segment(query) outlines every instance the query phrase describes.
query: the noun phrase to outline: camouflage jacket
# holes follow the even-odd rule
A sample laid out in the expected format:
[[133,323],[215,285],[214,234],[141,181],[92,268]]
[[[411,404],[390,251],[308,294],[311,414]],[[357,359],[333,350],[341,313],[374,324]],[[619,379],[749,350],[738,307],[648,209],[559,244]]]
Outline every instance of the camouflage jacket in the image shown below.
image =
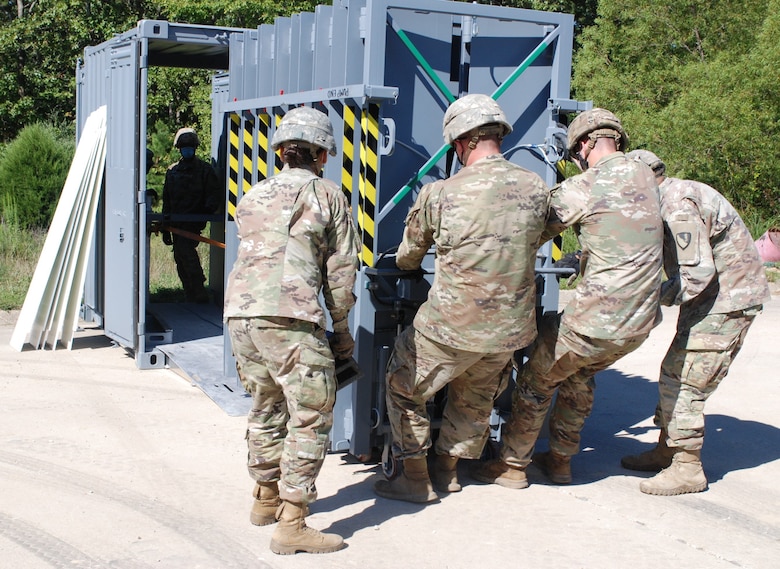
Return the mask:
[[544,238],[549,238],[563,231],[566,227],[573,226],[582,247],[581,278],[573,298],[565,308],[563,317],[570,329],[585,336],[603,339],[627,338],[647,334],[652,328],[659,313],[659,295],[662,276],[663,225],[661,217],[658,188],[652,171],[644,165],[629,159],[620,151],[601,158],[598,163],[581,174],[565,180],[553,189],[551,212]]
[[664,265],[668,277],[679,280],[679,288],[673,304],[683,304],[686,308],[707,307],[709,313],[726,313],[763,304],[770,296],[762,263],[751,235],[737,212],[724,196],[708,185],[698,182],[667,177],[660,185],[663,218],[666,226],[666,239],[664,253]]
[[[180,160],[169,167],[166,173],[163,191],[163,200],[162,213],[167,215],[176,214],[188,214],[197,215],[212,214],[218,212],[223,200],[222,192],[215,172],[211,165],[197,157],[190,160]],[[205,221],[175,222],[170,225],[193,231],[201,231],[206,225]]]
[[549,190],[539,176],[506,160],[497,154],[482,159],[462,169],[449,179],[433,182],[423,187],[406,219],[406,228],[395,261],[400,268],[410,270],[418,268],[431,245],[436,244],[435,277],[428,298],[417,313],[414,322],[415,328],[434,341],[466,351],[492,353],[516,350],[530,344],[536,336],[534,267],[536,254],[549,204]]
[[332,320],[343,325],[356,300],[353,292],[358,266],[359,243],[347,199],[339,187],[331,181],[319,178],[309,170],[285,167],[279,174],[252,187],[237,205],[235,217],[240,242],[236,261],[228,278],[225,302],[224,317],[246,317],[279,316],[314,322],[325,328],[326,318],[318,297],[321,292]]

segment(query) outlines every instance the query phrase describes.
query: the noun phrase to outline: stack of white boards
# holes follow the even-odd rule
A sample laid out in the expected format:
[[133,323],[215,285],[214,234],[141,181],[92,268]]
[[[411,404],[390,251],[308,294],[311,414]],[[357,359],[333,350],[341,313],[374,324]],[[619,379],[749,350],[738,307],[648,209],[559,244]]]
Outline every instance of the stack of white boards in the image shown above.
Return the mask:
[[78,326],[78,320],[89,256],[92,243],[98,202],[102,185],[106,154],[106,107],[102,106],[89,115],[86,121],[45,241],[10,342],[11,346],[20,352],[27,343],[36,349],[46,348],[55,349],[59,343],[72,349],[73,336]]

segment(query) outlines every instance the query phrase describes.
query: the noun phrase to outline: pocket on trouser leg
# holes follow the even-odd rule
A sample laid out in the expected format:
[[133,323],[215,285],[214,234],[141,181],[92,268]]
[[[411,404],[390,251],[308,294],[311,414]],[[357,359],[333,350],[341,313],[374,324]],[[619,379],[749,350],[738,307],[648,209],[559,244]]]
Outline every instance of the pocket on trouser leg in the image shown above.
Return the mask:
[[284,444],[284,450],[281,461],[281,477],[279,486],[281,499],[306,504],[316,501],[317,493],[315,482],[324,461],[328,440],[328,436],[318,436],[314,438],[299,438],[295,439],[288,437]]

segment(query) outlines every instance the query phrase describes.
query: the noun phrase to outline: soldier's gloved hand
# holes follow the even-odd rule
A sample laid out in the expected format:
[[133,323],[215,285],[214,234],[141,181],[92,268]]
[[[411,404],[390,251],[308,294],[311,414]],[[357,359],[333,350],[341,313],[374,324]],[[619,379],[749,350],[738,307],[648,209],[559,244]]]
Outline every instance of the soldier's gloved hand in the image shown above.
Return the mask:
[[162,239],[162,240],[164,244],[169,246],[173,245],[173,242],[171,233],[167,231],[161,231]]
[[334,355],[335,359],[348,359],[352,356],[354,349],[354,340],[348,330],[344,332],[334,332],[328,338],[331,349]]
[[679,278],[675,277],[663,282],[661,286],[660,304],[664,306],[673,306],[680,291],[680,283]]
[[573,273],[568,276],[566,283],[569,287],[572,285],[579,275],[581,267],[580,268],[580,263],[583,251],[579,250],[574,252],[566,254],[559,260],[551,264],[555,268],[565,268],[572,269]]

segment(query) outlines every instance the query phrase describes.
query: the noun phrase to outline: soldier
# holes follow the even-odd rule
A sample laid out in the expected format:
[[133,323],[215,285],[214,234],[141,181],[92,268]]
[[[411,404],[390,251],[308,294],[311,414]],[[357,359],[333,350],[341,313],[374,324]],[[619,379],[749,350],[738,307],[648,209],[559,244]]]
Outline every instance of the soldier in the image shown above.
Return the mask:
[[[190,128],[180,128],[174,137],[174,146],[179,149],[181,159],[169,167],[166,173],[163,191],[163,202],[162,213],[167,216],[176,215],[200,215],[213,214],[219,211],[222,200],[218,179],[211,165],[195,155],[199,142],[196,132]],[[206,279],[197,253],[198,241],[176,233],[163,232],[163,240],[166,245],[172,245],[175,263],[188,302],[207,303],[209,299],[204,283]],[[197,235],[206,227],[206,221],[167,221],[168,226]]]
[[[512,129],[499,105],[489,96],[474,93],[455,101],[446,111],[443,123],[444,142],[452,146],[463,168],[451,178],[424,185],[406,219],[406,226],[396,259],[397,266],[408,271],[418,269],[430,246],[436,244],[436,276],[428,297],[415,316],[414,323],[399,336],[387,368],[387,404],[392,433],[392,453],[402,464],[402,473],[395,479],[377,481],[374,491],[382,497],[419,503],[437,500],[433,487],[442,492],[460,491],[456,468],[459,458],[478,459],[486,442],[494,399],[506,387],[513,351],[526,347],[536,337],[534,264],[549,204],[549,190],[539,176],[504,159],[500,151],[501,141]],[[446,385],[449,390],[436,447],[431,484],[425,455],[431,446],[430,422],[424,404]]]
[[598,108],[580,113],[568,128],[568,152],[584,173],[565,180],[553,189],[550,216],[544,238],[550,238],[573,226],[582,247],[581,260],[582,278],[560,318],[556,314],[542,319],[536,345],[521,373],[514,393],[511,416],[504,426],[500,458],[479,464],[471,473],[476,480],[517,489],[526,488],[528,483],[525,471],[555,392],[557,397],[550,416],[550,451],[532,456],[551,481],[557,484],[566,484],[572,481],[570,458],[579,451],[581,429],[592,408],[595,386],[595,374],[637,348],[649,334],[659,313],[658,300],[661,281],[663,230],[657,186],[652,172],[626,157],[623,151],[629,140],[618,118],[608,110]]
[[[280,150],[285,167],[278,175],[253,186],[236,207],[235,219],[240,241],[237,258],[228,279],[224,314],[237,363],[238,377],[254,401],[247,420],[248,470],[255,483],[250,521],[257,526],[279,522],[269,547],[276,554],[335,552],[344,546],[341,536],[325,534],[308,527],[305,522],[309,504],[318,498],[315,482],[325,458],[336,391],[334,358],[350,358],[355,345],[349,330],[348,315],[355,302],[353,291],[358,265],[358,242],[347,198],[336,184],[319,177],[329,155],[336,155],[332,126],[327,116],[314,108],[300,107],[288,111],[273,134],[272,147]],[[318,298],[321,293],[330,316],[334,334],[326,338],[326,316]]]
[[649,494],[666,496],[704,491],[708,485],[699,454],[703,445],[705,420],[703,410],[706,401],[725,377],[756,315],[760,313],[769,295],[767,280],[752,237],[737,212],[725,197],[709,186],[699,182],[665,177],[665,163],[649,150],[635,150],[627,156],[650,166],[659,181],[662,211],[665,227],[664,267],[668,278],[663,284],[660,303],[667,306],[679,305],[680,309],[675,336],[662,362],[659,381],[659,398],[653,422],[661,429],[656,448],[638,455],[622,457],[621,464],[627,469],[661,473],[640,483],[640,491]]

